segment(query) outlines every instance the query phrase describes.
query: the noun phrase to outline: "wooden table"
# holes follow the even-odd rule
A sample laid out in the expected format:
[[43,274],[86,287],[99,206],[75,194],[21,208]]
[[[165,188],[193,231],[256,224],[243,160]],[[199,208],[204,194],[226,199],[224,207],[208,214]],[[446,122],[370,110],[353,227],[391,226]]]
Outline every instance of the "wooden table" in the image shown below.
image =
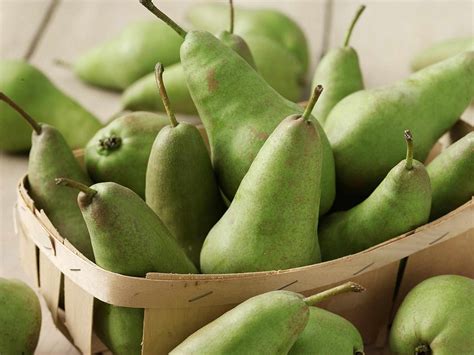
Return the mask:
[[[104,121],[119,110],[119,95],[89,87],[79,82],[69,70],[53,63],[56,58],[71,62],[84,51],[113,36],[126,24],[137,19],[153,17],[135,0],[0,0],[0,58],[26,59],[40,68],[61,88],[75,98]],[[409,61],[416,52],[428,44],[451,37],[474,35],[474,3],[470,0],[433,0],[395,1],[371,0],[366,2],[367,8],[352,37],[351,44],[358,51],[367,88],[391,83],[409,74]],[[301,24],[310,41],[313,70],[320,56],[329,48],[341,45],[347,25],[360,2],[345,0],[308,0],[266,1],[236,0],[237,4],[274,7],[286,12]],[[21,269],[18,257],[17,243],[12,221],[12,210],[16,197],[16,184],[27,168],[26,156],[0,154],[0,222],[1,228],[0,243],[0,276],[27,280]],[[36,354],[78,354],[77,350],[55,329],[43,302],[43,326]],[[187,7],[194,0],[160,0],[160,7],[180,23],[185,23],[184,15]],[[471,107],[463,116],[473,123],[474,117]]]

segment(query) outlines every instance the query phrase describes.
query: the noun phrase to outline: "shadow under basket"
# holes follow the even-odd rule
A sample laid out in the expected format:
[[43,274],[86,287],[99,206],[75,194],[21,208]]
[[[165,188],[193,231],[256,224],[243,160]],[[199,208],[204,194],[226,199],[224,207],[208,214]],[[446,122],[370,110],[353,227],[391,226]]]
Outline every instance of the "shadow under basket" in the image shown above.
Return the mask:
[[[279,271],[219,275],[185,275],[158,273],[148,273],[145,278],[129,277],[104,270],[87,259],[59,234],[43,211],[35,208],[34,202],[28,194],[28,183],[26,175],[19,183],[15,217],[23,268],[35,283],[44,297],[56,325],[81,352],[91,354],[107,350],[93,334],[93,311],[94,298],[117,306],[145,308],[142,354],[166,354],[189,335],[236,305],[255,295],[274,290],[288,290],[308,295],[349,280],[361,283],[368,290],[359,294],[344,294],[324,302],[319,306],[346,317],[359,329],[371,354],[384,354],[388,331],[393,315],[404,296],[414,285],[431,276],[450,273],[474,277],[474,198],[450,213],[430,223],[364,251],[335,260],[314,265]],[[431,158],[440,152],[448,138],[444,137],[433,150]],[[473,128],[460,120],[455,129],[465,131]],[[64,305],[60,304],[60,296],[64,293]]]

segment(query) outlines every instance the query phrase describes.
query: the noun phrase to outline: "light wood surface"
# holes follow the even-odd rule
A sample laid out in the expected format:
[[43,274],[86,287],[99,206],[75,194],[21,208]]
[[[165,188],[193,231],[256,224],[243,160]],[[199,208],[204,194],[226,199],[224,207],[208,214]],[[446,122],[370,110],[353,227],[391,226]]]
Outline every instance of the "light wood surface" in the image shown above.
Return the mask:
[[[105,120],[120,109],[119,95],[91,88],[79,82],[68,69],[56,65],[52,62],[57,58],[72,62],[83,51],[113,36],[125,24],[136,19],[152,17],[134,0],[0,0],[0,58],[20,58],[27,59],[44,70],[57,85]],[[430,43],[453,36],[465,36],[474,34],[474,3],[469,0],[434,0],[396,1],[373,0],[366,1],[367,9],[354,32],[351,43],[358,51],[367,88],[387,84],[404,77],[409,73],[409,60],[413,54]],[[355,9],[361,2],[357,1],[328,0],[312,1],[308,0],[264,1],[236,0],[238,4],[244,3],[250,6],[261,6],[278,7],[298,20],[304,29],[310,41],[313,69],[324,50],[339,44]],[[24,273],[20,265],[18,251],[18,238],[14,235],[13,218],[13,205],[16,198],[15,191],[16,183],[26,170],[27,162],[25,156],[0,154],[0,276],[20,278],[34,284]],[[53,325],[51,317],[43,302],[43,328],[36,354],[77,354],[78,352]],[[161,7],[179,21],[184,21],[184,13],[191,0],[160,0]],[[474,122],[474,111],[472,107],[463,117]]]

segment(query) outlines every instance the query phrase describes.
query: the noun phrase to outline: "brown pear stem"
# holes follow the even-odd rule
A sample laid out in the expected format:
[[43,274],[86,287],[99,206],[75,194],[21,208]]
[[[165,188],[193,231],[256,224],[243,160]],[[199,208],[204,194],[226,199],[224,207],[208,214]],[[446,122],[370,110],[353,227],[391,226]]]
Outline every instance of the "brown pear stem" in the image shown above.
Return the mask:
[[184,38],[188,34],[185,30],[169,17],[155,6],[152,1],[153,0],[139,0],[142,5],[144,6],[157,17],[164,22],[180,35],[180,36]]
[[26,112],[11,99],[5,94],[2,92],[0,92],[0,100],[4,101],[16,111],[29,123],[32,128],[36,133],[36,134],[40,134],[42,130],[41,125],[39,124]]
[[361,292],[366,289],[362,286],[353,282],[348,282],[343,284],[308,297],[303,300],[308,306],[312,306],[334,296],[345,293],[350,292]]
[[308,120],[311,115],[313,109],[321,94],[323,90],[323,88],[321,85],[317,85],[313,90],[312,94],[303,113],[302,117],[306,120]]
[[91,199],[97,194],[97,190],[95,190],[89,187],[88,186],[74,180],[67,178],[56,178],[54,182],[58,185],[65,186],[76,189],[84,193]]
[[164,68],[162,64],[161,63],[157,63],[155,67],[155,77],[159,90],[162,101],[167,114],[170,120],[172,127],[177,127],[178,123],[174,114],[171,108],[171,105],[169,99],[163,80],[163,76]]
[[229,33],[232,34],[233,34],[234,30],[234,11],[233,0],[229,0],[230,14],[230,18]]
[[346,33],[344,44],[343,46],[346,47],[348,46],[353,30],[354,27],[361,15],[364,11],[366,7],[365,5],[361,5],[358,9]]
[[404,133],[404,137],[406,141],[407,145],[406,161],[406,165],[405,165],[407,170],[411,170],[413,167],[413,155],[414,151],[413,142],[413,138],[411,133],[410,130],[405,130]]

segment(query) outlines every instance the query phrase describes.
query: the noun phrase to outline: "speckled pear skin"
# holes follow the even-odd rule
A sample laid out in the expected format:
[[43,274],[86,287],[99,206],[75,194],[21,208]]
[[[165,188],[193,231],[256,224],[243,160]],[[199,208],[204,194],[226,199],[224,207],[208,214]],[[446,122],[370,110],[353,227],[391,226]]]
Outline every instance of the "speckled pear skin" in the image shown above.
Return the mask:
[[94,256],[88,230],[76,201],[77,194],[74,190],[55,185],[55,178],[60,176],[72,179],[87,185],[91,184],[89,177],[81,168],[78,162],[61,134],[54,127],[41,123],[41,133],[32,132],[32,145],[29,156],[28,167],[28,191],[35,204],[36,208],[44,210],[46,214],[61,236],[65,238],[86,257],[93,261]]
[[321,152],[321,140],[317,130],[311,121],[307,121],[299,115],[293,115],[283,120],[265,143],[244,178],[228,210],[208,234],[201,252],[201,269],[203,273],[230,273],[279,270],[316,263],[320,261],[320,252],[316,234],[318,219],[320,194]]
[[208,152],[200,133],[195,126],[185,123],[179,123],[175,128],[169,125],[162,129],[155,139],[148,164],[146,179],[146,202],[160,218],[171,233],[178,241],[195,265],[199,266],[200,251],[205,238],[210,230],[223,214],[226,208],[221,196],[213,170]]
[[[147,272],[186,273],[198,273],[196,268],[158,217],[139,196],[129,189],[113,182],[97,183],[90,187],[98,192],[91,200],[85,193],[80,192],[77,199],[90,233],[97,265],[107,270],[129,276],[144,277]],[[95,305],[95,327],[102,340],[114,354],[141,354],[141,348],[143,309],[136,309],[117,307],[98,301]]]
[[330,112],[335,105],[345,97],[364,88],[364,84],[357,53],[352,47],[343,47],[330,50],[321,60],[318,65],[313,79],[312,86],[314,87],[319,84],[326,88],[322,94],[318,102],[313,111],[313,114],[318,120],[323,127]]
[[431,65],[439,62],[463,52],[468,51],[474,51],[474,37],[453,38],[432,44],[432,45],[420,51],[411,61],[411,68],[413,71],[417,71]]
[[[134,112],[121,115],[99,131],[88,143],[85,150],[85,161],[88,173],[95,182],[113,181],[131,189],[144,199],[145,195],[145,178],[149,155],[155,138],[158,133],[169,121],[167,116],[148,112]],[[115,143],[109,143],[112,138]]]
[[474,194],[474,180],[473,176],[474,168],[474,132],[470,132],[438,155],[427,167],[427,170],[431,180],[432,190],[433,195],[430,219],[432,220],[440,217],[452,211],[471,199]]
[[324,261],[335,259],[361,251],[420,226],[428,221],[431,207],[431,188],[429,176],[423,164],[414,159],[412,171],[405,168],[405,159],[392,169],[386,177],[367,199],[349,210],[329,214],[321,219],[318,234],[322,257]]
[[[295,21],[291,19],[286,15],[274,9],[253,9],[235,6],[235,25],[234,33],[241,35],[247,42],[247,35],[253,35],[262,36],[281,44],[288,51],[300,62],[300,76],[304,76],[308,68],[309,60],[309,51],[307,42],[304,33]],[[215,4],[199,4],[191,7],[187,14],[189,21],[198,29],[216,33],[224,28],[229,28],[228,4]]]
[[[419,284],[409,292],[398,309],[391,328],[389,341],[392,353],[398,355],[426,354],[430,353],[434,355],[450,355],[454,354],[467,355],[474,353],[474,321],[474,280],[466,277],[455,275],[442,275],[429,278]],[[428,345],[432,352],[415,352],[416,348],[421,345]]]
[[[50,124],[58,129],[72,148],[82,148],[101,126],[101,122],[78,103],[58,89],[41,71],[26,62],[19,60],[0,60],[0,89],[39,122]],[[0,101],[0,150],[11,152],[24,152],[31,148],[31,127],[21,118],[19,114],[5,103]]]
[[104,88],[116,90],[123,90],[134,82],[152,71],[157,61],[161,62],[165,65],[170,65],[179,62],[179,49],[183,39],[165,24],[159,21],[140,21],[127,25],[123,31],[114,38],[92,49],[80,57],[74,64],[74,71],[80,78],[87,83]]
[[222,41],[225,45],[232,49],[237,53],[251,66],[255,69],[256,65],[249,47],[243,38],[235,34],[231,33],[227,31],[221,31],[217,36],[218,39]]
[[359,91],[348,96],[342,100],[332,109],[324,126],[332,146],[335,157],[338,194],[359,201],[370,194],[392,167],[404,157],[405,151],[404,143],[396,133],[409,128],[417,139],[416,159],[424,161],[433,145],[458,119],[474,96],[474,52],[466,52],[424,69],[397,83],[383,88]]
[[287,354],[293,344],[306,325],[309,313],[308,308],[301,295],[287,291],[272,291],[249,299],[197,331],[191,335],[169,353],[173,355],[186,355],[190,354],[201,355],[244,354],[280,355]]
[[364,347],[362,338],[356,327],[350,322],[344,318],[338,315],[317,307],[309,307],[309,319],[305,328],[298,338],[288,354],[291,355],[328,355],[332,354],[343,355],[363,355]]
[[23,282],[19,280],[0,278],[0,354],[23,354],[28,355],[33,354],[37,345],[40,333],[42,316],[40,304],[35,292],[27,285]]
[[[181,57],[189,89],[208,134],[210,143],[212,160],[219,184],[226,197],[232,199],[239,185],[260,149],[268,137],[284,118],[297,113],[302,113],[303,109],[296,104],[285,99],[274,90],[237,54],[207,32],[194,31],[188,33],[181,49]],[[320,188],[322,192],[320,210],[321,214],[328,211],[335,197],[335,180],[333,155],[325,134],[320,125],[315,120],[315,125],[321,138],[323,158],[321,183]]]

